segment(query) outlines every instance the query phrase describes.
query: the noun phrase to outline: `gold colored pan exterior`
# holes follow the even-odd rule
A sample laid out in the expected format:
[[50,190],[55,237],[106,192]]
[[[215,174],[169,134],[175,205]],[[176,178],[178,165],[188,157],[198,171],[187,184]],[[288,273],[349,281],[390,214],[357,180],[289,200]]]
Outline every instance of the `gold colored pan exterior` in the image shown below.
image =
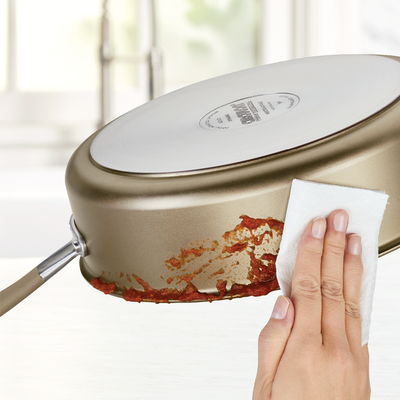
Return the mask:
[[[90,282],[96,278],[109,285],[115,284],[112,294],[119,296],[131,288],[142,291],[147,285],[155,290],[183,290],[190,281],[200,292],[217,293],[218,282],[227,281],[229,289],[233,283],[248,284],[247,278],[252,260],[234,252],[226,252],[228,232],[239,236],[239,231],[235,230],[242,221],[241,216],[248,216],[255,219],[271,219],[284,222],[292,179],[299,179],[331,184],[385,191],[390,197],[381,227],[379,239],[379,255],[384,254],[400,247],[400,187],[398,174],[400,170],[400,104],[398,100],[366,120],[335,134],[307,145],[258,159],[227,166],[175,174],[141,174],[117,172],[98,165],[90,156],[90,146],[98,132],[85,141],[72,156],[67,169],[66,184],[76,224],[87,244],[88,255],[80,260],[83,276]],[[279,245],[278,231],[271,235],[271,246]],[[267,250],[276,254],[276,248]],[[196,264],[199,254],[201,260]]]

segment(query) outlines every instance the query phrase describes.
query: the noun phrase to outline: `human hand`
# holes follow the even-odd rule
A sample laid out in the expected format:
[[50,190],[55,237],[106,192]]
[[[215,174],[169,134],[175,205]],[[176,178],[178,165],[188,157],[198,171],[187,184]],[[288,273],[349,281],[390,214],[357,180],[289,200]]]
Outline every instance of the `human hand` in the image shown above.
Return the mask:
[[344,210],[335,210],[327,219],[319,218],[312,221],[307,227],[300,241],[292,282],[291,300],[281,295],[277,300],[271,318],[260,334],[258,368],[252,400],[370,400],[369,365],[368,345],[361,347],[361,320],[359,311],[360,303],[361,280],[363,269],[361,258],[361,238],[357,235],[346,235],[348,216]]

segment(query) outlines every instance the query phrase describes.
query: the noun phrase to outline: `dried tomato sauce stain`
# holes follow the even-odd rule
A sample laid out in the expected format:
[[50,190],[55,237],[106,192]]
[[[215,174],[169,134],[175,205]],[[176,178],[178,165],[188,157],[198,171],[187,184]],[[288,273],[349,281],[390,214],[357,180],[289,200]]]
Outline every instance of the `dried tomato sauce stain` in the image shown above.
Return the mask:
[[132,288],[129,289],[123,288],[123,298],[127,301],[135,302],[150,301],[157,303],[168,303],[171,301],[179,301],[183,302],[196,301],[208,301],[219,300],[223,298],[227,292],[226,287],[226,282],[221,280],[217,284],[218,295],[198,292],[199,291],[190,281],[185,288],[181,290],[165,288],[166,289],[157,290],[150,287],[146,282],[135,276],[135,279],[142,285],[144,289],[143,291]]
[[[165,281],[170,285],[174,280],[178,283],[185,282],[186,286],[181,290],[169,288],[155,289],[136,275],[131,276],[142,286],[143,290],[123,287],[122,296],[125,300],[134,302],[149,301],[157,303],[167,303],[173,301],[187,302],[194,301],[210,301],[236,297],[265,295],[279,288],[276,276],[276,269],[275,265],[277,254],[270,253],[256,254],[255,249],[274,236],[280,240],[282,235],[284,223],[272,218],[262,219],[241,215],[241,222],[231,231],[226,232],[222,237],[223,241],[221,243],[215,240],[207,246],[204,244],[196,247],[192,246],[186,249],[181,249],[180,254],[165,261],[165,266],[171,271],[182,273],[169,278]],[[233,283],[229,291],[227,289],[227,281],[222,279],[217,281],[215,294],[200,292],[192,282],[197,275],[207,272],[207,268],[216,260],[222,260],[235,254],[248,255],[250,267],[247,277],[248,284]],[[95,288],[104,292],[115,293],[117,288],[115,283],[107,283],[96,277],[91,283]],[[204,254],[210,254],[209,261],[197,269],[189,268],[189,272],[185,272],[191,264]],[[224,274],[225,270],[221,267],[218,271],[212,272],[209,278]],[[275,248],[277,253],[280,248]]]
[[117,284],[114,282],[107,282],[103,280],[100,278],[93,278],[90,283],[96,289],[101,291],[106,294],[111,294],[116,292],[117,290]]
[[[238,243],[233,246],[229,246],[225,247],[225,251],[229,252],[246,250],[250,258],[250,270],[247,278],[251,283],[246,285],[238,284],[233,284],[227,296],[237,297],[246,296],[258,296],[265,295],[274,290],[280,289],[276,277],[276,254],[266,253],[262,254],[260,258],[257,258],[254,252],[254,247],[262,244],[266,235],[272,237],[274,230],[279,237],[282,236],[284,224],[283,222],[270,218],[264,219],[258,218],[256,219],[243,215],[240,217],[242,221],[233,231],[227,232],[223,236],[225,240],[233,236],[233,233],[239,232],[247,228],[251,236],[245,243]],[[270,229],[260,234],[256,234],[256,230],[264,225],[268,225]],[[268,261],[267,265],[261,261]],[[250,243],[250,252],[248,247]]]
[[247,242],[243,242],[245,243],[238,243],[234,245],[229,247],[225,247],[225,252],[226,250],[229,254],[230,253],[240,252],[247,248]]

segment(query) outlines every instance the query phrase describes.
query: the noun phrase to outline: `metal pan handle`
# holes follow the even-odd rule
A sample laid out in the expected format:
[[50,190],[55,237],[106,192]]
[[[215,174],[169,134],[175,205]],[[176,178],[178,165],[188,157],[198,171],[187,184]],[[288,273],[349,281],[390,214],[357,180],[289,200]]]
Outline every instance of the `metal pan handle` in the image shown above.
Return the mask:
[[77,256],[85,257],[87,254],[87,248],[84,240],[76,226],[73,216],[70,217],[70,226],[72,233],[72,240],[65,245],[46,259],[22,278],[7,288],[0,292],[0,316],[7,312],[32,293],[44,283],[58,272],[73,259]]

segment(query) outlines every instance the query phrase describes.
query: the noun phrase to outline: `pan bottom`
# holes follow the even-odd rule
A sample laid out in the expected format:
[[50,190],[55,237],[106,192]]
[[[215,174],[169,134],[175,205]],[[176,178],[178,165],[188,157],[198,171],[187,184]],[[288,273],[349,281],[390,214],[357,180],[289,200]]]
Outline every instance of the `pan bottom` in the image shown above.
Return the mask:
[[[140,265],[135,268],[131,265],[115,270],[108,270],[108,266],[94,267],[87,264],[88,259],[81,259],[81,266],[82,274],[92,286],[106,294],[111,294],[133,302],[149,301],[158,303],[163,302],[177,302],[210,301],[248,296],[261,296],[279,288],[277,280],[275,263],[279,248],[283,230],[283,222],[270,217],[266,218],[253,218],[242,214],[240,223],[232,230],[225,232],[219,240],[208,239],[185,248],[181,248],[179,253],[158,263],[160,267],[154,267],[149,275],[149,270],[138,272]],[[138,274],[147,274],[147,278],[143,276]],[[165,257],[160,256],[160,261]]]
[[133,288],[119,287],[116,282],[107,280],[99,277],[90,277],[81,259],[81,270],[82,274],[91,286],[107,295],[111,295],[122,298],[127,301],[132,302],[175,303],[192,302],[202,302],[206,301],[211,302],[217,300],[224,300],[243,297],[253,296],[255,297],[265,295],[271,292],[280,289],[276,277],[267,282],[255,283],[251,283],[247,285],[237,284],[232,285],[229,291],[226,287],[227,281],[220,280],[217,286],[217,291],[213,290],[207,291],[199,291],[191,282],[182,290],[168,288],[158,289],[153,289],[145,282],[137,278],[145,290],[137,290]]

